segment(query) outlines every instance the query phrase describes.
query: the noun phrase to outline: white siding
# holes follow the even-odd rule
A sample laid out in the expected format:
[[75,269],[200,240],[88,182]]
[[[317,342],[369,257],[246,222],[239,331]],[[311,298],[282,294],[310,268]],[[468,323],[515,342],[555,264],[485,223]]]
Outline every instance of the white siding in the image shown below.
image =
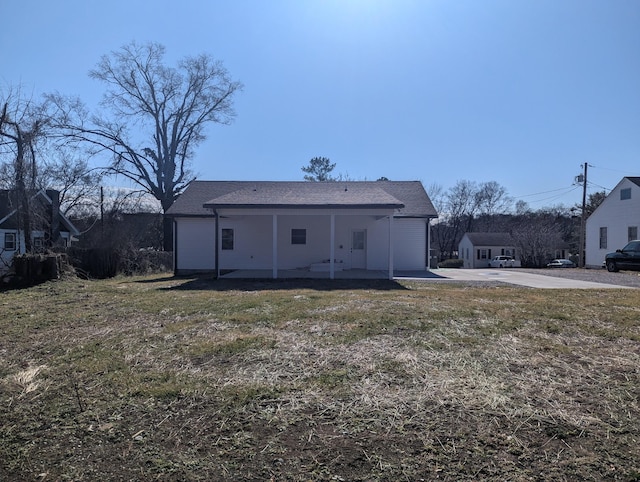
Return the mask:
[[425,270],[427,265],[426,256],[427,247],[426,230],[426,221],[423,219],[399,219],[397,217],[394,221],[394,238],[393,242],[394,250],[394,270]]
[[272,269],[272,216],[245,216],[237,218],[220,218],[220,229],[230,228],[234,230],[234,250],[220,250],[220,269]]
[[[278,215],[278,269],[305,268],[330,258],[330,215]],[[220,221],[220,228],[234,228],[234,251],[226,250],[220,252],[220,269],[272,269],[272,215],[252,216],[223,217]],[[345,216],[335,215],[335,235],[334,258],[342,269],[350,269],[350,233],[353,228],[366,229],[369,237],[370,226],[376,221],[372,216]],[[306,245],[291,245],[291,229],[306,229],[307,241]],[[379,243],[374,239],[367,239],[367,247],[375,246]]]
[[474,247],[466,234],[465,234],[459,244],[458,253],[459,259],[463,259],[463,268],[468,269],[475,267]]
[[[394,270],[426,270],[426,263],[427,240],[426,225],[427,221],[423,219],[412,219],[394,218],[393,225],[393,240]],[[368,231],[367,270],[388,270],[389,264],[389,221],[386,217],[370,224]]]
[[199,218],[176,218],[177,225],[176,248],[176,271],[213,271],[215,268],[215,218],[209,218],[203,219]]
[[[303,268],[330,258],[330,216],[297,216],[278,216],[278,253],[279,269],[290,269]],[[306,229],[306,245],[291,245],[291,229]]]
[[[331,219],[329,214],[299,215],[278,214],[277,222],[278,234],[278,269],[291,269],[306,268],[313,264],[328,260],[331,255],[330,237]],[[234,249],[219,251],[219,269],[272,269],[272,225],[272,214],[255,214],[225,213],[219,220],[219,229],[234,229]],[[376,216],[354,213],[345,214],[337,213],[335,219],[334,258],[341,269],[351,269],[351,233],[354,228],[366,230],[366,267],[370,270],[388,270],[389,256],[389,221],[387,216]],[[177,218],[176,253],[176,272],[209,271],[215,270],[215,218]],[[398,270],[426,270],[426,219],[396,219],[394,221],[394,268]],[[306,245],[291,245],[291,229],[306,229]]]
[[[625,246],[628,241],[628,227],[637,226],[640,233],[640,187],[624,177],[605,199],[602,203],[587,220],[585,233],[586,237],[585,265],[592,268],[601,267],[607,253],[612,252]],[[604,250],[600,248],[600,227],[607,227],[607,246]],[[631,199],[620,200],[620,190],[631,188]]]

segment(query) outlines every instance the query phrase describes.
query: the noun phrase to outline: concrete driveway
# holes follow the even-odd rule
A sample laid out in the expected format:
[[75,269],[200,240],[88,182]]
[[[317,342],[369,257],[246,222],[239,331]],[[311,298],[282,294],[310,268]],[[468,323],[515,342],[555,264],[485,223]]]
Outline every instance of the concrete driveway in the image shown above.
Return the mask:
[[[430,276],[426,277],[422,277],[422,279],[446,279],[462,281],[495,281],[536,288],[557,289],[613,289],[630,288],[627,286],[616,285],[562,278],[502,269],[470,269],[438,268],[430,271]],[[407,273],[407,276],[395,276],[399,279],[421,279],[419,276],[414,277]]]

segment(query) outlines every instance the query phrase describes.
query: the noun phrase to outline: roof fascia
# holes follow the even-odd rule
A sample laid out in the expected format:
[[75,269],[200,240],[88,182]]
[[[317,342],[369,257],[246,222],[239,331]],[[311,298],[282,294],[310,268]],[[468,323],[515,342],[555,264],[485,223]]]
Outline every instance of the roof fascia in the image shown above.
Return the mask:
[[309,204],[297,204],[293,205],[289,204],[213,204],[205,203],[202,207],[210,209],[287,209],[291,210],[310,209],[320,210],[327,209],[396,209],[405,207],[405,205],[400,203],[386,204],[327,204],[323,205]]

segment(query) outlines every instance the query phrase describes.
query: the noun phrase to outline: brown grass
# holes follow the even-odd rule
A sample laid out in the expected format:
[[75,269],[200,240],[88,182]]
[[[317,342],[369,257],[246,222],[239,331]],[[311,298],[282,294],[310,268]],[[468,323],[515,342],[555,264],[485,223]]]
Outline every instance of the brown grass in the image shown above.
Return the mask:
[[372,282],[229,282],[156,276],[92,282],[69,280],[2,294],[0,313],[0,480],[563,480],[640,480],[640,348],[640,298],[636,290],[540,290],[493,285]]

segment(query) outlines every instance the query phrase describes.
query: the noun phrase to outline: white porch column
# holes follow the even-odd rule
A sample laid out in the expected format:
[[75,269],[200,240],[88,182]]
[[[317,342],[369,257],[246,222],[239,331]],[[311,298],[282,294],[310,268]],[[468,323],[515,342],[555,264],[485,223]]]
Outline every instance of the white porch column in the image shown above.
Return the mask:
[[330,217],[330,279],[334,279],[335,275],[335,268],[334,264],[335,258],[335,214],[332,213]]
[[277,215],[273,213],[272,218],[272,244],[273,242],[272,251],[272,275],[273,279],[277,279],[278,263],[278,251],[277,246],[278,238],[277,231],[278,233],[277,224]]
[[389,263],[388,261],[389,267],[389,279],[392,280],[393,278],[393,262],[394,258],[393,253],[394,248],[393,243],[393,214],[389,216]]
[[430,268],[430,245],[431,241],[430,232],[430,218],[427,218],[426,223],[427,244],[427,257],[426,270],[428,271],[432,270]]
[[221,232],[219,222],[219,215],[216,211],[215,218],[215,235],[216,237],[214,241],[215,259],[216,279],[220,279],[220,246]]

